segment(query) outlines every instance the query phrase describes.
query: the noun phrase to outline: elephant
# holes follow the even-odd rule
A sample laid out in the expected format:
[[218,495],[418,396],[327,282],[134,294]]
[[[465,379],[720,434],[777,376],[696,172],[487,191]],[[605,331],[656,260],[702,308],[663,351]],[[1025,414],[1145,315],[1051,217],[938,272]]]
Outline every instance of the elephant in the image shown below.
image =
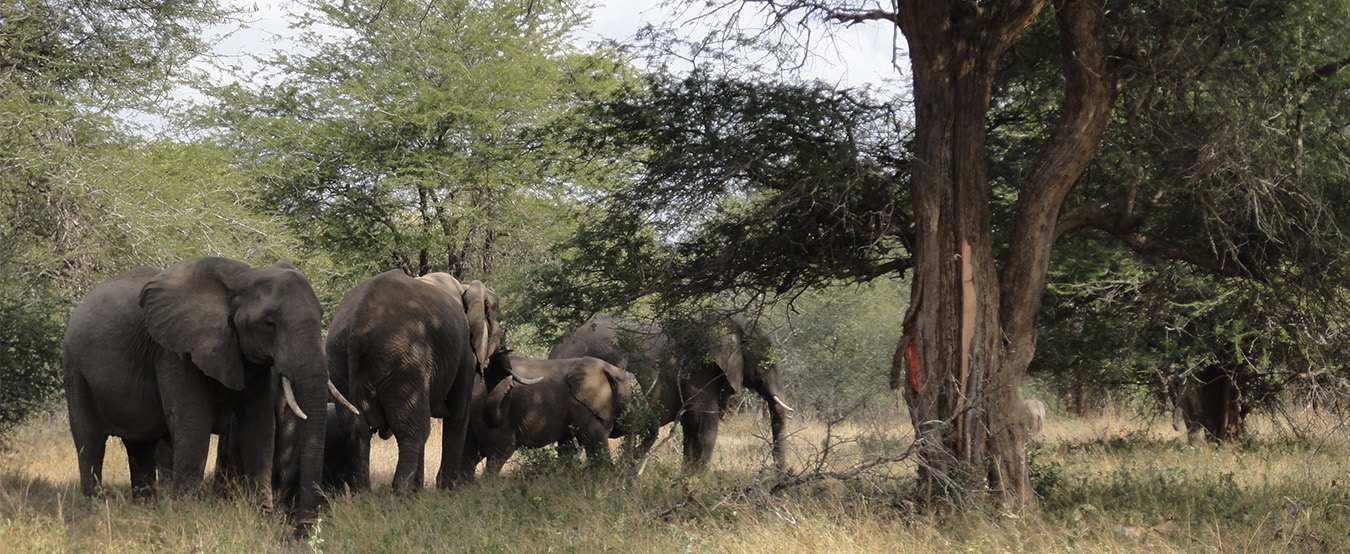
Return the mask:
[[[77,452],[82,494],[95,496],[101,486],[103,460],[108,436],[120,437],[127,451],[134,496],[152,496],[155,491],[157,463],[165,468],[177,493],[196,489],[202,481],[211,435],[237,425],[238,468],[244,490],[258,495],[265,511],[272,509],[271,475],[277,406],[283,403],[302,420],[297,432],[298,472],[292,498],[284,498],[300,533],[311,525],[321,500],[317,486],[323,455],[323,421],[304,414],[322,414],[327,397],[336,391],[327,378],[321,323],[323,310],[308,280],[286,259],[265,268],[222,257],[187,258],[162,270],[142,266],[116,275],[95,287],[72,313],[63,341],[62,360],[72,436]],[[156,448],[171,454],[156,459]]]
[[1026,397],[1023,401],[1027,417],[1028,424],[1027,428],[1030,435],[1035,435],[1040,433],[1043,427],[1046,411],[1044,403],[1039,399],[1032,397]]
[[538,448],[574,438],[585,448],[589,462],[607,462],[609,458],[608,440],[620,414],[625,412],[629,399],[639,391],[636,378],[630,373],[594,357],[546,360],[510,356],[508,361],[515,373],[541,379],[538,383],[521,387],[512,380],[503,379],[490,390],[483,380],[475,389],[470,431],[470,446],[466,447],[466,468],[470,471],[486,456],[485,475],[496,475],[518,447]]
[[592,356],[632,372],[647,391],[646,400],[651,413],[639,419],[640,452],[645,452],[655,440],[657,427],[679,420],[683,430],[683,461],[686,471],[705,469],[711,460],[721,416],[730,396],[746,388],[754,390],[768,403],[771,416],[772,453],[776,468],[784,468],[784,420],[795,410],[784,401],[784,387],[779,367],[772,357],[769,339],[749,327],[743,315],[709,315],[688,325],[664,326],[654,323],[644,323],[613,316],[597,316],[563,336],[547,356],[552,359]]
[[424,448],[430,432],[430,417],[443,419],[442,463],[436,477],[438,488],[450,488],[473,477],[460,469],[468,427],[469,411],[475,375],[492,374],[491,364],[499,364],[506,354],[499,348],[504,334],[496,319],[498,301],[494,293],[478,280],[465,286],[449,274],[435,273],[415,278],[396,269],[369,278],[347,294],[335,312],[326,344],[330,378],[363,415],[358,417],[341,410],[344,427],[353,434],[351,452],[354,465],[350,483],[355,490],[370,489],[369,448],[372,432],[384,438],[395,437],[398,443],[398,459],[391,487],[404,494],[423,488]]

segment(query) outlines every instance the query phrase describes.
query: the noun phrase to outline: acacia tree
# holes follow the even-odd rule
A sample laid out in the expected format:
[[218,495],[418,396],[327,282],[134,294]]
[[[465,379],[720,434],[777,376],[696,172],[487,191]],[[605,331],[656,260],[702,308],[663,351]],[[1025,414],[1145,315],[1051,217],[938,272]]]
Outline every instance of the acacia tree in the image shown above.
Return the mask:
[[[914,120],[908,188],[913,226],[907,245],[913,272],[910,308],[906,312],[893,381],[906,383],[905,395],[920,442],[921,478],[945,476],[987,487],[1004,505],[1014,509],[1036,506],[1022,449],[1028,433],[1019,390],[1035,349],[1036,324],[1060,207],[1094,154],[1105,129],[1116,93],[1117,79],[1109,59],[1103,6],[1097,1],[1056,0],[1054,13],[1060,34],[1065,90],[1058,122],[1020,185],[1006,242],[997,245],[991,218],[991,191],[986,150],[987,118],[1000,58],[1048,3],[1043,0],[984,2],[912,0],[894,2],[889,9],[873,3],[762,3],[778,22],[851,24],[874,22],[896,25],[905,38],[912,67]],[[997,252],[1006,256],[1001,271],[994,258]]]
[[153,223],[157,206],[139,204],[130,213],[111,206],[127,199],[126,191],[165,196],[159,176],[140,178],[155,171],[115,115],[122,109],[143,109],[169,87],[174,72],[207,47],[200,37],[202,28],[220,22],[224,16],[214,0],[155,0],[131,3],[115,0],[17,0],[0,3],[0,335],[0,435],[40,406],[60,387],[59,363],[60,337],[71,298],[111,271],[152,261],[145,251],[163,252],[165,244],[126,232],[130,227]]
[[238,150],[240,163],[254,176],[272,204],[289,216],[296,231],[315,238],[312,246],[332,257],[349,275],[367,275],[396,266],[413,275],[439,271],[480,276],[496,272],[505,252],[522,253],[544,242],[554,226],[564,224],[558,203],[567,187],[589,185],[587,173],[560,171],[556,159],[571,156],[538,139],[534,130],[564,116],[580,97],[607,87],[627,71],[620,59],[603,50],[585,51],[571,45],[570,38],[587,17],[580,2],[434,0],[430,2],[364,0],[353,2],[315,2],[299,23],[310,31],[300,40],[309,53],[280,53],[264,62],[264,73],[277,72],[279,79],[250,79],[212,91],[218,103],[208,123],[219,130],[215,138]]
[[[1075,244],[1057,257],[1060,291],[1043,305],[1052,314],[1051,363],[1075,359],[1090,373],[1109,363],[1117,371],[1114,380],[1165,388],[1157,397],[1183,401],[1177,412],[1188,425],[1217,440],[1243,436],[1245,414],[1278,401],[1282,390],[1323,384],[1309,375],[1335,380],[1344,354],[1339,340],[1347,262],[1345,183],[1350,136],[1344,132],[1350,105],[1344,97],[1350,48],[1335,30],[1350,13],[1350,2],[1293,3],[1256,1],[1239,3],[1181,2],[1140,9],[1127,3],[1113,4],[1108,25],[1130,40],[1119,56],[1124,85],[1097,159],[1072,193],[1055,231]],[[1059,91],[1056,68],[1037,53],[1054,40],[1053,28],[1039,23],[1030,28],[999,80],[992,134],[1005,176],[1022,172],[1018,160],[1044,120],[1045,100]],[[1108,337],[1087,338],[1095,329],[1110,329]],[[1124,267],[1124,276],[1105,270]]]
[[[914,121],[878,142],[861,122],[869,117],[838,106],[861,106],[841,93],[787,94],[771,81],[740,89],[695,74],[679,84],[657,82],[648,96],[628,100],[633,109],[603,136],[636,136],[649,153],[637,183],[612,198],[610,228],[586,227],[571,244],[581,258],[613,269],[595,290],[572,286],[577,300],[604,301],[599,292],[630,297],[652,292],[686,294],[744,289],[777,295],[834,279],[863,279],[913,269],[911,298],[892,369],[892,383],[904,391],[920,442],[921,476],[940,484],[951,478],[987,490],[1007,508],[1035,507],[1022,450],[1027,435],[1019,390],[1034,352],[1053,243],[1075,230],[1100,230],[1145,258],[1180,260],[1224,277],[1259,280],[1270,291],[1317,264],[1337,260],[1335,225],[1321,225],[1324,197],[1278,177],[1249,195],[1246,184],[1224,187],[1241,163],[1215,164],[1208,147],[1156,141],[1137,132],[1141,104],[1162,123],[1181,106],[1155,102],[1157,90],[1206,108],[1188,113],[1196,121],[1235,121],[1215,118],[1223,109],[1260,114],[1251,104],[1215,102],[1223,96],[1194,83],[1171,90],[1159,83],[1185,84],[1226,70],[1210,63],[1228,51],[1233,64],[1252,58],[1228,38],[1263,35],[1270,19],[1308,20],[1270,4],[1234,6],[1210,20],[1213,3],[1106,6],[1097,1],[897,2],[885,10],[870,2],[726,2],[713,10],[761,5],[775,29],[881,22],[903,31],[912,65]],[[1093,174],[1117,176],[1080,185],[1116,115],[1121,134]],[[1050,4],[1054,13],[1011,62],[1002,56]],[[1335,74],[1342,67],[1334,49],[1312,50],[1311,75]],[[1295,215],[1297,205],[1315,206],[1311,219],[1273,229],[1267,214]],[[1278,167],[1288,152],[1259,149],[1226,160],[1263,160],[1263,168]],[[1134,178],[1113,171],[1128,154],[1136,158]],[[1035,80],[1016,68],[1025,59],[1038,67]],[[675,232],[661,230],[672,213],[685,225]],[[1205,134],[1208,144],[1225,145],[1230,133]],[[1120,89],[1130,90],[1128,109],[1119,111]],[[656,222],[656,236],[642,235],[647,221]],[[903,154],[889,153],[885,144],[907,146]]]

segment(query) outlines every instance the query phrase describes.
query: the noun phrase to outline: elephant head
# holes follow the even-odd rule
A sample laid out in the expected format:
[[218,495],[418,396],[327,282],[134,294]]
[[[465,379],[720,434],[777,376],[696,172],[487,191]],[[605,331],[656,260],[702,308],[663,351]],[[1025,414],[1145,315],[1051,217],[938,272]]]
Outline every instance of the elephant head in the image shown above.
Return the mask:
[[745,388],[755,391],[770,407],[774,462],[781,468],[785,462],[783,453],[785,419],[796,410],[786,403],[782,373],[775,358],[776,351],[770,338],[752,327],[743,315],[735,314],[726,318],[724,332],[713,348],[713,356],[726,375],[728,394],[738,393]]
[[469,325],[471,347],[479,364],[479,373],[485,373],[491,358],[498,353],[502,343],[504,332],[497,320],[499,304],[495,293],[480,281],[475,280],[468,285],[462,297]]
[[[514,383],[512,377],[515,373],[510,357],[511,350],[501,349],[490,357],[488,366],[483,375],[484,384],[488,393],[487,399],[484,405],[484,418],[487,425],[493,428],[501,427],[509,415],[509,404],[506,400]],[[530,383],[537,382],[538,378],[527,381]]]
[[614,395],[614,404],[616,417],[610,438],[618,438],[626,435],[631,431],[633,415],[638,413],[639,404],[644,404],[641,387],[637,379],[632,373],[612,365],[606,364],[605,369],[606,377],[609,381]]
[[[141,289],[139,300],[150,336],[167,350],[175,352],[230,390],[243,391],[247,381],[263,378],[279,381],[289,405],[303,420],[308,413],[318,416],[303,422],[297,435],[300,460],[298,499],[289,503],[302,530],[311,522],[320,501],[317,488],[322,461],[325,404],[329,392],[321,325],[322,308],[307,279],[285,259],[274,266],[253,268],[243,262],[220,257],[192,258],[167,267]],[[260,457],[252,463],[270,468],[276,419],[270,407],[281,398],[266,399],[264,413],[240,414],[239,434],[246,438],[260,437],[267,445],[243,455]]]
[[500,350],[503,339],[504,332],[497,320],[499,302],[494,292],[483,283],[476,280],[466,285],[448,273],[436,272],[421,276],[416,279],[438,286],[461,300],[469,325],[470,345],[478,364],[478,372],[484,375],[492,358]]

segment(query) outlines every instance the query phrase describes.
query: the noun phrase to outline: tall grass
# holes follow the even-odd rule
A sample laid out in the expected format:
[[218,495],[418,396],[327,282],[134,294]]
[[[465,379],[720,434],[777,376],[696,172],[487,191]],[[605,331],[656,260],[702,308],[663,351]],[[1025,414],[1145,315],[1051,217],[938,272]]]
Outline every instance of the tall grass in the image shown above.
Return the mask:
[[[1324,429],[1315,440],[1294,440],[1272,424],[1262,424],[1253,440],[1219,447],[1191,443],[1164,423],[1118,411],[1083,420],[1051,418],[1031,452],[1042,508],[1038,515],[959,510],[916,489],[911,480],[913,469],[905,460],[881,464],[848,480],[821,478],[771,493],[779,477],[767,469],[767,423],[751,415],[732,416],[724,423],[711,472],[689,475],[679,470],[679,436],[664,430],[653,460],[641,475],[625,467],[587,468],[557,460],[550,450],[518,453],[501,478],[485,478],[454,491],[427,490],[405,499],[388,490],[396,454],[393,441],[376,441],[372,449],[374,492],[333,497],[312,540],[295,542],[278,516],[262,515],[249,501],[197,495],[143,502],[130,499],[124,454],[114,440],[105,465],[106,495],[94,501],[79,496],[73,448],[64,419],[58,414],[20,429],[0,459],[0,552],[748,552],[1350,552],[1350,443],[1342,430]],[[906,421],[899,413],[866,420],[847,420],[831,425],[800,416],[790,423],[789,469],[796,474],[839,472],[903,450],[909,440]],[[439,466],[439,433],[428,444],[427,483]]]

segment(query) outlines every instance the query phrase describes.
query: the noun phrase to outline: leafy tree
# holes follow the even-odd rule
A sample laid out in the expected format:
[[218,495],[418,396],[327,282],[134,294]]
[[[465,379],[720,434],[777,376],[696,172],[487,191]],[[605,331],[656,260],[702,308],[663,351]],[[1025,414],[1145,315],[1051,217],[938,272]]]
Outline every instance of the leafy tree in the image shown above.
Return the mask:
[[560,261],[540,269],[534,302],[552,308],[535,313],[543,328],[556,330],[596,312],[620,307],[654,295],[659,313],[732,289],[761,297],[793,291],[831,277],[869,279],[904,268],[906,261],[889,258],[900,240],[897,175],[907,170],[907,161],[890,140],[898,123],[895,104],[877,101],[864,92],[837,91],[821,83],[800,84],[767,79],[756,81],[696,70],[685,76],[651,73],[644,84],[627,87],[591,108],[591,125],[570,137],[578,149],[606,159],[623,160],[638,156],[638,169],[629,184],[602,198],[580,217],[580,228],[558,248]]
[[107,168],[135,159],[115,115],[119,110],[140,108],[169,87],[169,74],[206,47],[198,36],[203,26],[220,21],[222,13],[213,1],[149,1],[132,4],[116,1],[13,0],[0,5],[0,276],[0,321],[5,330],[0,349],[0,432],[21,420],[58,388],[59,346],[62,324],[71,296],[110,271],[136,263],[110,244],[127,244],[119,228],[122,214],[101,205],[93,196],[107,184]]
[[779,363],[789,387],[789,396],[797,409],[808,409],[826,418],[888,406],[893,409],[896,399],[889,389],[886,376],[876,370],[889,364],[895,338],[901,330],[892,315],[906,305],[908,288],[905,283],[885,278],[866,283],[807,291],[792,302],[779,304],[759,321],[762,328],[772,328],[775,341],[782,345]]
[[[1150,287],[1138,293],[1149,301],[1133,304],[1146,316],[1092,313],[1120,331],[1103,343],[1124,346],[1124,336],[1138,341],[1127,348],[1156,355],[1155,360],[1117,357],[1109,364],[1126,371],[1118,378],[1132,382],[1167,380],[1184,385],[1188,422],[1218,439],[1242,435],[1244,414],[1267,403],[1318,365],[1343,367],[1344,351],[1326,337],[1338,334],[1336,321],[1344,317],[1345,222],[1346,136],[1345,66],[1350,63],[1350,51],[1328,26],[1350,14],[1350,3],[1249,3],[1218,5],[1178,2],[1146,10],[1114,9],[1111,24],[1130,38],[1131,56],[1122,60],[1123,93],[1100,153],[1069,201],[1056,233],[1088,229],[1070,258],[1060,257],[1055,265],[1090,269],[1102,256],[1084,256],[1088,250],[1121,251],[1102,241],[1116,241],[1143,261],[1132,275]],[[1017,55],[1008,65],[1004,107],[992,117],[1004,125],[993,134],[1012,151],[1045,119],[1036,113],[1037,100],[1054,94],[1053,72],[1035,57]],[[1090,306],[1099,301],[1086,291],[1116,294],[1116,274],[1079,275],[1077,300]],[[1079,350],[1087,366],[1104,367],[1114,348]],[[1031,27],[1025,43],[1030,50],[1053,40],[1044,25]],[[1044,345],[1054,349],[1069,329],[1057,328]],[[1164,336],[1138,328],[1148,324],[1177,330]],[[1163,261],[1181,260],[1209,275]]]
[[[543,257],[554,237],[570,230],[566,212],[572,192],[605,183],[607,169],[571,160],[576,154],[542,138],[544,129],[565,119],[581,98],[609,89],[628,72],[622,60],[609,50],[580,51],[568,40],[586,18],[580,2],[555,2],[440,0],[428,2],[362,0],[354,2],[316,2],[298,24],[309,31],[301,38],[302,54],[280,54],[263,62],[276,79],[252,79],[212,91],[218,103],[209,122],[219,130],[215,139],[239,151],[239,161],[260,185],[267,201],[286,215],[297,232],[313,238],[309,247],[332,258],[345,281],[359,280],[394,266],[414,275],[440,270],[470,279],[491,275],[500,293],[503,280],[526,286],[513,271],[527,260]],[[353,281],[332,285],[345,291]]]
[[[770,249],[765,257],[781,263],[757,264],[759,253],[727,239],[698,249],[704,233],[749,212],[744,199],[774,198],[772,182],[725,181],[758,161],[753,155],[710,157],[724,165],[710,168],[691,157],[702,178],[665,205],[706,207],[685,235],[666,233],[671,247],[640,238],[607,239],[597,251],[611,260],[656,264],[653,272],[622,266],[658,288],[620,287],[623,293],[663,290],[671,281],[649,277],[687,268],[716,268],[715,287],[777,292],[834,278],[869,278],[872,269],[915,272],[891,381],[903,387],[920,443],[920,476],[938,485],[952,478],[993,492],[995,500],[1013,509],[1036,506],[1023,456],[1027,422],[1020,399],[1021,384],[1036,351],[1038,323],[1054,244],[1075,229],[1106,233],[1148,260],[1176,260],[1226,277],[1252,280],[1259,291],[1278,292],[1308,284],[1312,267],[1344,267],[1331,187],[1310,187],[1308,149],[1270,147],[1269,139],[1310,136],[1306,123],[1319,93],[1333,105],[1336,87],[1318,88],[1339,75],[1344,45],[1334,30],[1341,7],[1312,4],[1182,2],[1163,5],[1079,0],[905,1],[884,5],[867,2],[767,2],[751,0],[715,5],[740,16],[759,7],[769,23],[759,37],[796,29],[862,24],[895,25],[904,36],[912,68],[914,112],[913,133],[892,133],[877,142],[885,147],[906,144],[909,158],[878,180],[906,193],[889,198],[896,221],[865,230],[874,249],[828,250],[829,256],[862,257],[865,263],[831,266],[811,246],[830,239],[764,241],[778,247],[798,247],[814,265],[797,273]],[[1309,38],[1302,63],[1252,63],[1266,72],[1287,68],[1318,79],[1287,79],[1237,93],[1241,72],[1230,73],[1227,87],[1213,87],[1205,78],[1256,59],[1259,38]],[[858,183],[848,165],[803,157],[843,182]],[[707,132],[735,154],[769,151],[782,142],[758,141],[750,148]],[[1141,106],[1155,117],[1157,137],[1141,133]],[[724,236],[753,236],[753,227],[729,225]],[[630,215],[612,220],[637,230],[644,220]],[[662,248],[687,257],[678,264],[663,262]],[[1297,91],[1294,102],[1272,103],[1281,90]],[[1249,124],[1278,121],[1272,127],[1293,133],[1268,133]],[[662,203],[642,215],[660,221]],[[822,196],[809,190],[801,204],[810,205]],[[680,130],[681,121],[653,121]],[[1285,24],[1294,32],[1266,33]],[[678,170],[661,177],[677,184]],[[711,259],[744,260],[714,266]],[[1340,157],[1331,148],[1314,156]],[[870,159],[856,154],[831,159]]]

